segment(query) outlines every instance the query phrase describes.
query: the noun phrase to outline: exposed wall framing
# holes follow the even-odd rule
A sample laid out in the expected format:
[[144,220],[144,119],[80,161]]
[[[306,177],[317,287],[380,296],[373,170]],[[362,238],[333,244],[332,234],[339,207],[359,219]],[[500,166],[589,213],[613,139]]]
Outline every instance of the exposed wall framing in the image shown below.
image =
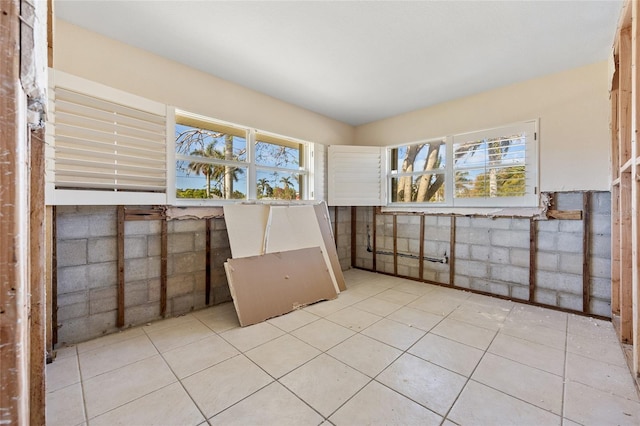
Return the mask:
[[612,316],[621,342],[631,345],[630,369],[638,382],[640,370],[640,257],[638,252],[640,241],[640,170],[640,153],[637,136],[639,130],[640,108],[640,70],[638,66],[640,47],[640,26],[638,21],[640,14],[638,1],[632,0],[626,2],[622,10],[616,34],[613,50],[614,67],[611,84],[612,188],[612,261],[611,282]]

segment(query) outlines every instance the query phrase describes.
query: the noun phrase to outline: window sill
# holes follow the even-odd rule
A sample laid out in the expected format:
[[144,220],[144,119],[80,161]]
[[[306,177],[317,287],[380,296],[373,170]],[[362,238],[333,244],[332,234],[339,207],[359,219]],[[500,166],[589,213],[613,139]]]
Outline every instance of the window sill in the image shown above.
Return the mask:
[[382,213],[412,213],[434,215],[482,216],[483,217],[511,217],[534,218],[543,218],[545,214],[546,208],[542,207],[435,207],[413,206],[385,206],[381,208]]

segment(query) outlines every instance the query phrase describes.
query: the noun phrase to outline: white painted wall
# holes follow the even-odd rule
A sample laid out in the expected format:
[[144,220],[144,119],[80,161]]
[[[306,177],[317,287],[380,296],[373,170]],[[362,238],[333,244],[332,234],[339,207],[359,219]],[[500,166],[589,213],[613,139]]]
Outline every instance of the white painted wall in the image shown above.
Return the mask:
[[86,30],[58,19],[55,24],[54,51],[54,67],[59,70],[185,110],[218,119],[304,140],[326,144],[347,144],[353,142],[355,129],[351,126],[265,95],[142,50]]
[[535,79],[408,113],[357,127],[355,141],[359,145],[390,145],[489,128],[535,118],[540,118],[540,183],[542,191],[593,190],[610,190],[610,139],[609,126],[610,108],[608,86],[608,66],[607,61]]

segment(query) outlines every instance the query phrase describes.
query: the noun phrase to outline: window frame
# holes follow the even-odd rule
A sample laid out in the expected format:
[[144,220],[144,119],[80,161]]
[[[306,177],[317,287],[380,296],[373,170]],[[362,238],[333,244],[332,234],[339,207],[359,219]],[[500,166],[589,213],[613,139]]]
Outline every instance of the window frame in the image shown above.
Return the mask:
[[[302,204],[315,202],[315,171],[314,151],[315,143],[249,127],[201,115],[177,108],[173,108],[172,114],[168,114],[167,126],[171,128],[172,142],[168,151],[168,173],[171,177],[167,184],[168,204],[178,206],[220,206],[233,203],[244,202],[278,203],[298,203]],[[242,162],[233,162],[241,167],[246,167],[247,174],[246,179],[247,183],[246,198],[238,199],[224,199],[220,198],[210,199],[177,198],[177,161],[188,157],[176,153],[175,125],[179,123],[179,117],[184,117],[221,126],[245,130],[246,134],[246,160]],[[303,166],[297,169],[288,169],[281,167],[268,166],[256,164],[256,143],[258,134],[265,135],[271,138],[300,145],[303,150]],[[258,170],[267,170],[287,173],[302,174],[304,183],[299,191],[300,199],[296,200],[257,198],[257,182]],[[225,160],[210,160],[211,164],[218,164],[229,163]]]
[[[476,131],[455,134],[455,135],[419,140],[414,142],[404,143],[387,146],[385,152],[387,157],[385,163],[386,170],[383,177],[387,189],[386,208],[391,211],[396,210],[415,209],[470,208],[536,208],[540,206],[539,185],[539,119],[533,119]],[[475,138],[483,135],[488,138],[491,134],[515,130],[525,131],[526,135],[525,148],[526,152],[525,161],[525,175],[527,192],[521,197],[484,197],[470,198],[464,197],[456,198],[454,193],[455,189],[454,146],[457,140],[471,137]],[[391,162],[393,158],[392,151],[401,147],[429,143],[436,141],[444,141],[446,145],[444,175],[445,173],[445,202],[392,202],[392,179],[401,176],[415,176],[422,175],[426,171],[416,171],[408,173],[393,173]]]

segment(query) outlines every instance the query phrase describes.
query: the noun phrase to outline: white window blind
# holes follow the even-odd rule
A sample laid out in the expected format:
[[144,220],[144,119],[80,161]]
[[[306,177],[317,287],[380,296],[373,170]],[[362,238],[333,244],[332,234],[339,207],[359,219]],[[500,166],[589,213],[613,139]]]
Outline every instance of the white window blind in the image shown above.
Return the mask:
[[385,163],[384,156],[386,149],[379,147],[349,146],[333,145],[328,147],[328,204],[334,206],[380,206],[385,204],[384,178],[385,174],[384,167]]
[[[66,192],[67,198],[75,193],[76,204],[93,203],[103,198],[109,202],[127,204],[135,192],[138,202],[155,202],[166,199],[167,177],[167,140],[166,107],[134,96],[71,76],[65,75],[60,85],[54,78],[52,120],[53,150],[50,168],[52,172],[49,179],[55,192]],[[143,194],[158,194],[146,199]],[[153,108],[143,108],[146,103],[152,104]],[[90,196],[89,191],[99,191]]]

